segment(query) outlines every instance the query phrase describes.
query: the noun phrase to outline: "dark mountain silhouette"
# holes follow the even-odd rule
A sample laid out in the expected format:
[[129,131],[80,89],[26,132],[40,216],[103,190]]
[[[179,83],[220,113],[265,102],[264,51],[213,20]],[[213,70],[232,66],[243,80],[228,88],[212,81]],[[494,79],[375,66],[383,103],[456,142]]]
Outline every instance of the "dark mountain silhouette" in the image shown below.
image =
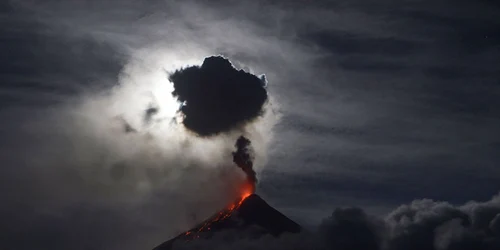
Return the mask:
[[233,205],[230,207],[221,211],[196,227],[179,235],[171,240],[167,241],[156,247],[152,250],[166,250],[173,249],[173,244],[182,244],[185,242],[194,241],[198,239],[209,239],[224,231],[233,231],[237,233],[240,238],[248,238],[255,239],[267,235],[271,235],[276,237],[284,233],[298,233],[302,230],[301,226],[284,215],[272,207],[256,194],[252,194],[242,201]]

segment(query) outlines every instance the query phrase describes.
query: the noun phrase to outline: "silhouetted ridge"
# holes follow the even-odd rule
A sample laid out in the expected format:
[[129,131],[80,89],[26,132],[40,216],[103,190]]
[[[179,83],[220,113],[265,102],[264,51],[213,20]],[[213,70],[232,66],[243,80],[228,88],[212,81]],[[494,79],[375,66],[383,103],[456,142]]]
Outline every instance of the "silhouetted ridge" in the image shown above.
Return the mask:
[[239,215],[244,221],[253,223],[262,227],[266,229],[273,235],[277,236],[285,232],[296,233],[300,232],[301,228],[299,224],[296,223],[269,205],[259,196],[255,194],[250,195],[252,196],[247,197],[238,209]]

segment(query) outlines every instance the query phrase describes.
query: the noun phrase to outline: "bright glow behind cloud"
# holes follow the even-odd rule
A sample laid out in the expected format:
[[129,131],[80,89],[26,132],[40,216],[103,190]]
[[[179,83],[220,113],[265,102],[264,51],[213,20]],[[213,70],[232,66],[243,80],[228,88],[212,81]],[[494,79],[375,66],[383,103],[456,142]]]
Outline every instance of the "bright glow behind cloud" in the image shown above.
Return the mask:
[[[175,119],[179,105],[178,101],[172,96],[173,87],[168,78],[169,73],[183,67],[201,64],[208,53],[183,45],[181,50],[170,46],[158,45],[132,52],[130,58],[124,67],[118,78],[118,84],[109,91],[85,95],[81,100],[81,105],[67,107],[75,127],[69,125],[68,130],[72,137],[82,136],[84,140],[76,140],[75,154],[86,154],[78,157],[89,159],[106,157],[105,162],[94,165],[71,166],[89,183],[106,184],[102,187],[109,190],[108,195],[97,194],[94,198],[99,199],[129,200],[141,199],[151,192],[155,192],[162,189],[173,190],[184,185],[186,177],[190,179],[192,189],[202,188],[205,192],[208,187],[202,187],[208,182],[213,193],[227,193],[228,186],[236,185],[234,175],[243,175],[233,164],[231,155],[237,137],[243,134],[251,138],[256,152],[255,164],[257,171],[265,165],[267,146],[272,137],[271,130],[278,118],[269,107],[263,117],[246,126],[243,131],[238,129],[209,138],[200,138],[189,132]],[[147,122],[145,118],[146,110],[154,106],[158,111]],[[210,175],[189,173],[194,169],[215,170]],[[87,147],[91,147],[98,152],[89,156]],[[219,197],[225,199],[232,195],[224,194]],[[103,145],[103,149],[97,149],[95,145]],[[87,184],[81,188],[87,191]]]
[[[131,125],[141,127],[141,116],[147,108],[152,106],[158,108],[158,112],[155,116],[154,123],[170,121],[175,116],[180,104],[172,95],[173,87],[172,83],[168,81],[168,74],[179,68],[195,64],[199,64],[204,56],[199,56],[196,60],[194,56],[183,55],[179,51],[157,48],[154,49],[145,49],[135,52],[126,66],[120,76],[120,85],[115,90],[115,95],[117,99],[114,103],[113,111],[124,115]],[[126,110],[122,106],[126,104]]]

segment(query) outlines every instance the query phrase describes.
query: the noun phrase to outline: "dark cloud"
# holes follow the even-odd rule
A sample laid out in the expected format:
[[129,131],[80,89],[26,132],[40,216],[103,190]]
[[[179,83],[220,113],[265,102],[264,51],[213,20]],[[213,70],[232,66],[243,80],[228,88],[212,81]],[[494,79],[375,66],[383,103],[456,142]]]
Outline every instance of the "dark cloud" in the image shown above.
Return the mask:
[[115,235],[121,234],[137,225],[133,225],[115,211],[96,211],[92,209],[75,207],[69,208],[63,213],[57,215],[48,213],[39,212],[35,213],[19,209],[24,212],[24,216],[11,216],[13,217],[2,216],[2,226],[0,226],[0,246],[12,249],[27,250],[40,248],[47,249],[55,249],[96,250],[105,249],[115,242],[119,240]]
[[120,50],[108,43],[96,40],[89,36],[78,37],[69,35],[60,36],[68,31],[60,27],[54,28],[33,20],[33,13],[13,6],[8,3],[3,4],[6,10],[0,13],[0,31],[3,35],[0,39],[0,50],[4,51],[4,55],[0,60],[0,97],[1,109],[14,106],[25,105],[38,105],[43,108],[50,104],[59,103],[86,91],[108,87],[113,83],[124,64],[125,57]]
[[208,136],[228,131],[244,124],[263,114],[263,106],[267,100],[266,81],[264,76],[258,77],[242,70],[237,70],[231,65],[230,61],[220,56],[213,56],[205,59],[201,66],[193,66],[179,70],[170,75],[170,81],[173,82],[175,90],[173,94],[183,104],[180,110],[184,116],[183,123],[188,129],[202,136]]
[[358,249],[375,250],[379,249],[394,250],[489,250],[500,249],[500,235],[498,231],[498,219],[500,215],[500,196],[496,196],[492,200],[485,202],[470,202],[462,206],[455,206],[448,203],[424,199],[414,201],[407,205],[403,205],[394,210],[383,220],[368,216],[359,208],[336,209],[330,218],[326,219],[322,224],[319,231],[334,249]]
[[327,51],[339,55],[346,55],[361,54],[372,55],[395,56],[403,56],[415,53],[419,48],[419,44],[415,41],[393,38],[382,38],[364,37],[359,35],[342,32],[323,31],[321,32],[306,33],[302,35],[306,41],[312,42]]
[[384,231],[383,222],[368,216],[362,209],[356,208],[339,208],[334,211],[331,217],[327,218],[320,226],[319,231],[321,238],[326,246],[330,249],[345,250],[367,249],[374,250],[381,249],[382,238]]
[[346,60],[339,62],[339,66],[346,70],[352,71],[373,72],[390,72],[393,74],[401,73],[403,71],[407,69],[404,65],[399,64],[395,62],[373,61],[374,62],[363,61],[359,61],[346,59]]

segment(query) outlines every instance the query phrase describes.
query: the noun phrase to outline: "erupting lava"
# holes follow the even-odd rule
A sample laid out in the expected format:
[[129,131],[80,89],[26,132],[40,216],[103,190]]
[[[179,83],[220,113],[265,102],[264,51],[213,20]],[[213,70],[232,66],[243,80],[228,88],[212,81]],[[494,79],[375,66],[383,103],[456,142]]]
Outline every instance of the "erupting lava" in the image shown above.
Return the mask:
[[224,220],[230,217],[235,210],[241,205],[246,198],[250,196],[254,192],[255,186],[250,183],[246,182],[245,183],[242,188],[241,193],[239,200],[233,203],[218,213],[211,219],[202,224],[197,230],[188,231],[183,235],[188,236],[192,236],[193,239],[200,237],[195,233],[200,233],[210,231],[213,224]]
[[241,191],[241,201],[238,203],[240,203],[244,200],[249,196],[254,193],[255,189],[254,191],[255,187],[251,184],[247,183],[245,183],[242,188]]

